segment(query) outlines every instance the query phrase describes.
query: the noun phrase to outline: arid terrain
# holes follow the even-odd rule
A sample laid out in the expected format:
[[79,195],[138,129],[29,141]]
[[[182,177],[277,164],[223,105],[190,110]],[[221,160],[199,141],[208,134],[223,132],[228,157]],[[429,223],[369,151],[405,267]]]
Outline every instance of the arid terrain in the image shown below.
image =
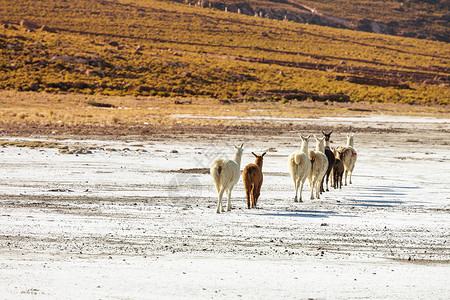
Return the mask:
[[[111,136],[41,135],[2,135],[0,153],[0,256],[2,296],[6,298],[172,298],[297,298],[301,299],[348,298],[392,299],[421,298],[443,299],[449,297],[450,255],[449,237],[450,191],[445,179],[450,176],[449,119],[379,115],[354,117],[297,118],[259,117],[263,128],[277,127],[276,131],[254,129],[255,133],[223,131]],[[309,200],[309,185],[303,191],[304,203],[293,203],[293,186],[287,170],[287,156],[300,146],[297,132],[290,127],[303,126],[301,133],[320,133],[320,128],[334,128],[332,146],[343,145],[349,129],[356,133],[355,142],[358,158],[352,185],[324,193],[320,200]],[[245,197],[242,179],[238,182],[232,194],[232,211],[216,215],[217,196],[208,169],[215,157],[233,157],[232,143],[245,143],[241,168],[254,161],[251,152],[269,151],[264,160],[264,181],[258,209],[245,209]],[[235,122],[249,122],[241,116]],[[193,116],[178,116],[180,121]]]
[[[450,176],[450,48],[448,42],[448,6],[445,1],[316,0],[259,1],[127,0],[0,0],[0,125],[0,299],[240,299],[450,299],[450,192],[447,181]],[[294,186],[287,169],[288,156],[300,147],[300,135],[321,134],[332,131],[331,147],[344,146],[347,133],[355,134],[357,161],[351,184],[323,193],[319,199],[310,199],[309,183],[303,190],[303,203],[294,203]],[[209,169],[217,157],[233,158],[235,144],[245,144],[240,171],[265,150],[263,171],[264,179],[257,209],[247,209],[242,178],[232,191],[232,211],[216,214],[217,195]],[[312,137],[308,148],[316,147]]]

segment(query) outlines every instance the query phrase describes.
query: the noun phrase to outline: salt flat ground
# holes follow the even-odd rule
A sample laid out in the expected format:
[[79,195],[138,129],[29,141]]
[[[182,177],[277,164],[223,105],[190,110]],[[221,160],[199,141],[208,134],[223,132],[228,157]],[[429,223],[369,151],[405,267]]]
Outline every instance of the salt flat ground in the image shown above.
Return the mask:
[[[356,134],[355,142],[358,158],[352,184],[323,194],[320,200],[309,200],[309,185],[303,189],[303,203],[293,203],[293,185],[287,170],[287,156],[299,147],[299,138],[292,132],[277,136],[193,135],[155,137],[148,139],[132,136],[127,140],[58,139],[59,144],[94,148],[91,154],[77,155],[62,154],[56,149],[4,147],[0,152],[0,299],[40,298],[111,298],[115,299],[214,298],[273,299],[279,298],[320,299],[368,298],[373,299],[450,299],[450,189],[447,182],[450,175],[450,121],[414,118],[394,119],[376,116],[356,122],[355,128],[373,128]],[[241,168],[254,161],[250,151],[259,152],[269,149],[264,161],[264,181],[258,209],[246,210],[243,183],[240,179],[232,194],[233,211],[216,215],[217,200],[211,177],[205,171],[217,156],[233,157],[232,144],[243,143],[245,148]],[[332,137],[332,146],[345,144],[345,135],[336,133]],[[337,125],[354,120],[326,119]],[[49,136],[36,139],[53,141]],[[3,138],[12,141],[25,138]]]

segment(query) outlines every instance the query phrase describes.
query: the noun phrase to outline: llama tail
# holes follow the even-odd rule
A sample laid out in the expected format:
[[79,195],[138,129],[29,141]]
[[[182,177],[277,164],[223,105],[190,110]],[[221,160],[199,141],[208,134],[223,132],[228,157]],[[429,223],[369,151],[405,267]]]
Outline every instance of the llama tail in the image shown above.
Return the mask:
[[257,175],[258,177],[258,171],[253,168],[247,168],[249,169],[244,169],[243,177],[245,189],[253,189],[254,187],[254,183],[256,180]]
[[224,164],[222,159],[216,159],[215,161],[214,159],[213,165],[210,170],[210,174],[211,174],[214,180],[215,185],[218,192],[220,191],[220,179],[223,169]]
[[346,161],[347,161],[352,158],[356,158],[357,156],[357,154],[355,150],[351,148],[344,148],[343,152],[341,152],[340,157],[341,155],[341,160]]
[[298,165],[300,163],[301,159],[301,154],[297,153],[293,155],[295,156],[293,157],[294,159],[295,164]]
[[295,159],[295,155],[297,154],[291,154],[288,159],[288,165],[289,171],[292,177],[296,172],[297,166],[296,167]]
[[312,163],[314,160],[315,160],[317,155],[314,150],[311,149],[310,151],[309,149],[308,156]]
[[311,173],[314,167],[314,162],[316,158],[317,155],[314,150],[310,149],[312,150],[309,150],[308,155],[309,158],[311,163]]

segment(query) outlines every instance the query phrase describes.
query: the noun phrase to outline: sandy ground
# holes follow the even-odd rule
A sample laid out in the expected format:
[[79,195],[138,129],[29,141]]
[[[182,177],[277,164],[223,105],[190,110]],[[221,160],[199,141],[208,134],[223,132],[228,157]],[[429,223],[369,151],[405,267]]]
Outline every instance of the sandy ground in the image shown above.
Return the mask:
[[[287,170],[287,156],[300,146],[294,131],[275,136],[225,135],[177,135],[154,138],[131,137],[119,140],[59,138],[57,142],[70,146],[93,147],[92,154],[76,155],[62,154],[56,149],[4,147],[0,152],[0,299],[38,298],[106,298],[110,299],[217,298],[271,299],[275,298],[324,299],[368,298],[373,299],[448,299],[450,295],[450,189],[447,182],[450,175],[450,120],[423,118],[395,118],[376,116],[357,120],[328,118],[321,121],[331,126],[349,125],[371,129],[356,133],[355,142],[358,158],[352,185],[323,194],[320,200],[309,200],[309,185],[303,191],[304,203],[293,203],[293,185]],[[241,168],[254,160],[250,153],[270,149],[264,160],[264,181],[258,209],[246,210],[242,179],[238,182],[232,195],[233,211],[216,215],[216,195],[210,175],[204,173],[215,157],[233,156],[232,143],[246,143]],[[343,145],[346,137],[341,133],[333,133],[332,146]],[[314,124],[320,120],[287,120]],[[48,137],[35,137],[39,140],[54,140]],[[12,137],[3,140],[26,140]]]

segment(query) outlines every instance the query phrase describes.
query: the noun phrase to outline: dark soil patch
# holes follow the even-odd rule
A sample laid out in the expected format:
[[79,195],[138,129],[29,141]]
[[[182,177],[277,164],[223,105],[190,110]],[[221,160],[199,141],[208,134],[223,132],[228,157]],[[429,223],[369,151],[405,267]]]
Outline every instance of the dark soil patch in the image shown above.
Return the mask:
[[192,174],[208,174],[210,173],[210,169],[208,168],[193,168],[189,169],[183,169],[167,171],[170,173],[175,173]]
[[183,124],[169,125],[157,125],[153,126],[137,124],[90,125],[81,124],[73,125],[60,125],[50,124],[42,125],[36,124],[31,126],[28,124],[6,123],[0,123],[0,136],[24,136],[43,135],[58,136],[65,135],[88,136],[108,136],[117,137],[130,135],[156,138],[161,135],[182,134],[218,134],[237,135],[268,136],[279,135],[294,131],[298,132],[309,131],[319,131],[323,130],[328,131],[335,130],[335,132],[361,132],[384,133],[403,132],[405,129],[397,128],[379,128],[351,126],[342,126],[337,129],[330,125],[325,124],[321,125],[298,123],[280,123],[274,122],[252,123],[252,124],[236,122],[230,125],[187,125]]

